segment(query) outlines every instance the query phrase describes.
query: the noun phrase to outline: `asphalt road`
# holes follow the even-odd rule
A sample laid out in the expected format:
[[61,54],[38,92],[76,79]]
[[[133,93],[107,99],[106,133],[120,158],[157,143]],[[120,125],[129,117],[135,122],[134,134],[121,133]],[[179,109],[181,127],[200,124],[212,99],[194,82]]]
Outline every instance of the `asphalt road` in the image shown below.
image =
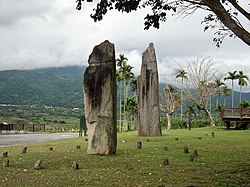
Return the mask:
[[80,135],[77,133],[53,133],[49,134],[0,134],[0,147],[5,147],[13,145],[30,144],[42,142],[45,142],[53,140],[58,140],[62,139],[78,137]]

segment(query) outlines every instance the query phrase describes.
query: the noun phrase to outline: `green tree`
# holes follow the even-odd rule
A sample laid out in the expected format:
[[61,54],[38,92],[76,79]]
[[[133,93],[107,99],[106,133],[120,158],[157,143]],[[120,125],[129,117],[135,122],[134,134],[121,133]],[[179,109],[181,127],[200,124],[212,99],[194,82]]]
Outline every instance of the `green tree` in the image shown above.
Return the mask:
[[123,84],[122,79],[123,81],[121,73],[117,70],[116,71],[116,79],[118,83],[118,87],[117,91],[119,92],[119,129],[121,133],[122,129],[122,103],[121,105],[122,97],[122,84],[123,86],[122,82]]
[[[134,125],[134,129],[136,128],[136,124],[138,111],[138,104],[135,96],[133,96],[127,99],[126,108],[126,112],[129,117],[129,121]],[[125,107],[124,102],[123,100],[122,103],[123,107]],[[132,125],[129,125],[129,129],[130,127]]]
[[[187,73],[184,69],[180,68],[178,71],[177,76],[176,74],[176,78],[181,78],[181,81],[183,85],[183,80],[186,79],[187,79]],[[181,105],[181,120],[182,122],[183,114],[183,89],[181,86],[181,93],[180,97],[181,101],[180,99]]]
[[224,100],[223,104],[224,102],[224,106],[226,106],[226,97],[230,96],[230,90],[227,86],[223,86],[222,91],[223,89]]
[[236,75],[237,71],[233,71],[235,72],[228,72],[229,76],[224,78],[224,80],[231,80],[231,90],[232,88],[231,92],[232,104],[232,109],[234,106],[234,80],[238,79],[237,78],[237,73]]
[[247,82],[249,79],[250,78],[246,75],[244,75],[243,71],[239,71],[239,74],[237,74],[238,83],[240,87],[240,94],[239,103],[241,103],[242,90],[242,86],[247,86]]
[[124,104],[123,111],[124,116],[123,125],[123,129],[124,131],[128,131],[129,130],[128,117],[126,111],[126,107],[128,95],[128,91],[129,85],[128,87],[129,80],[133,78],[134,76],[134,74],[132,72],[133,67],[126,63],[128,59],[123,55],[125,54],[120,54],[118,59],[117,60],[118,71],[117,69],[118,73],[119,72],[121,76],[121,80],[123,81],[123,88],[124,90],[123,97],[125,105]]
[[[249,46],[250,44],[250,34],[247,25],[244,28],[244,23],[242,20],[246,20],[250,21],[250,13],[249,15],[247,4],[243,5],[236,0],[175,0],[171,1],[167,0],[144,0],[146,1],[138,0],[99,0],[97,4],[93,14],[90,16],[95,20],[93,21],[98,21],[102,20],[104,15],[110,10],[115,9],[119,11],[128,13],[132,11],[135,11],[140,8],[150,8],[152,13],[148,13],[145,17],[145,29],[148,29],[152,26],[156,28],[160,28],[160,22],[165,22],[168,16],[167,12],[171,11],[173,15],[180,16],[187,16],[192,14],[199,10],[206,11],[208,14],[202,22],[205,26],[204,30],[208,30],[209,28],[216,29],[215,36],[213,40],[216,44],[219,47],[226,36],[232,37],[236,36]],[[83,0],[76,0],[77,5],[76,8],[81,11]],[[93,0],[85,0],[88,2],[93,2]]]
[[185,113],[188,114],[188,129],[191,130],[192,118],[193,115],[196,115],[194,107],[195,107],[194,103],[193,105],[189,105],[188,108]]
[[245,108],[250,107],[250,102],[246,101],[248,100],[243,100],[243,102],[239,104],[241,107]]
[[220,97],[223,93],[223,87],[221,87],[225,85],[224,81],[223,83],[220,78],[218,78],[215,80],[216,90],[216,97],[217,95],[216,102],[216,107],[218,107],[219,103],[219,99]]

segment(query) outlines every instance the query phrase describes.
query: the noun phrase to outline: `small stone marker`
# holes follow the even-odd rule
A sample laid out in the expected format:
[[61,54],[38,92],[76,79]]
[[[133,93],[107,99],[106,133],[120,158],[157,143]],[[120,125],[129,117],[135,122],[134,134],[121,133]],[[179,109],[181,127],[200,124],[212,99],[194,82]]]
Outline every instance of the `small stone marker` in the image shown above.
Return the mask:
[[88,141],[88,138],[85,138],[84,141]]
[[147,143],[148,142],[151,140],[147,139]]
[[189,153],[188,147],[186,146],[184,146],[183,151],[185,153]]
[[78,170],[79,168],[79,166],[77,162],[75,160],[72,164],[72,169],[74,170]]
[[178,137],[175,137],[175,140],[178,141],[179,140]]
[[27,147],[24,147],[22,151],[22,154],[25,154],[27,151]]
[[37,170],[41,169],[42,160],[40,159],[38,160],[37,160],[35,164],[34,169]]
[[76,149],[81,149],[81,146],[80,145],[76,145]]
[[167,148],[169,147],[165,146],[162,148],[166,151],[169,149]]
[[194,150],[193,156],[196,157],[198,156],[198,150]]
[[8,157],[8,152],[4,152],[3,155],[3,157]]
[[136,146],[137,144],[137,149],[141,149],[142,145],[142,142],[141,141],[137,141]]
[[3,167],[9,167],[9,159],[4,159],[3,162]]
[[189,160],[190,162],[194,162],[194,156],[192,155],[190,155]]
[[202,139],[202,137],[198,137],[198,139]]
[[211,133],[212,138],[215,138],[215,134],[216,133],[212,132]]
[[49,147],[49,151],[52,151],[53,149],[53,147]]
[[169,160],[167,159],[163,159],[162,164],[162,165],[167,166],[165,165],[169,165]]

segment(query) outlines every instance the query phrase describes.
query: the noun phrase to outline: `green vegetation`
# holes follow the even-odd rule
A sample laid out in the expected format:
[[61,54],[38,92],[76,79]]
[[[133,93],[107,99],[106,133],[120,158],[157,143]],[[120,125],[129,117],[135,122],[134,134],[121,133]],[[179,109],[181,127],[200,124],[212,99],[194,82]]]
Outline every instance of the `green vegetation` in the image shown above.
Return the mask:
[[0,71],[0,104],[25,105],[52,106],[56,107],[75,108],[83,108],[83,96],[82,92],[83,76],[84,68],[82,67],[74,66],[72,67],[53,68],[30,70],[26,70],[24,71],[18,70]]
[[[201,129],[164,131],[162,137],[138,137],[136,132],[118,133],[118,147],[117,154],[113,156],[96,156],[86,154],[87,142],[80,138],[71,139],[28,145],[28,152],[25,154],[21,154],[23,146],[15,146],[0,148],[0,153],[9,152],[10,167],[1,167],[1,174],[0,176],[1,186],[107,186],[246,186],[250,184],[250,159],[250,148],[249,139],[250,131],[227,131],[220,129],[203,128]],[[43,159],[42,170],[33,170],[35,162],[39,159]],[[195,150],[198,150],[198,155],[193,162],[189,162],[189,157]],[[80,166],[80,170],[71,170],[72,161],[77,161]],[[142,141],[142,149],[136,149],[136,141]],[[190,154],[183,153],[183,146],[188,146]],[[169,165],[163,166],[162,159],[169,159]],[[215,138],[210,137],[212,130],[215,134]],[[53,151],[48,151],[50,146],[54,147]],[[77,144],[81,145],[81,149],[76,149]],[[174,140],[176,136],[180,139],[178,141]],[[168,150],[163,150],[166,145]],[[5,159],[1,157],[1,162]]]
[[[14,130],[26,130],[30,131],[32,129],[27,129],[28,124],[35,124],[35,131],[39,131],[39,128],[42,132],[44,128],[40,125],[46,125],[46,131],[54,132],[63,131],[68,131],[74,129],[74,130],[79,129],[79,123],[80,119],[79,118],[82,114],[82,110],[78,109],[72,109],[57,107],[44,107],[32,106],[34,107],[28,106],[0,106],[0,122],[6,122],[9,124],[14,124]],[[22,127],[19,125],[25,125],[24,129],[19,129]]]

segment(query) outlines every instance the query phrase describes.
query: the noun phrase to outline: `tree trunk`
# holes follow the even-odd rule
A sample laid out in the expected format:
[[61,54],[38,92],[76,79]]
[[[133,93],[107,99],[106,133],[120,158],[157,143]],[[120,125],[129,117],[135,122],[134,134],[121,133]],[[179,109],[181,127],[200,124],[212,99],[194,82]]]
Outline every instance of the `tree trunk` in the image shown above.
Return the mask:
[[171,130],[172,128],[171,121],[172,117],[173,116],[168,113],[166,113],[167,121],[167,130]]
[[208,117],[210,122],[210,126],[214,128],[215,126],[215,122],[213,117],[209,111],[210,110],[205,109],[204,110]]
[[122,93],[121,95],[122,91],[122,82],[120,81],[119,97],[119,124],[120,132],[122,132],[122,112],[121,101],[121,97]]
[[128,85],[127,81],[124,81],[124,118],[123,129],[126,133],[129,129],[128,122],[127,112],[126,111],[127,104],[128,90]]

